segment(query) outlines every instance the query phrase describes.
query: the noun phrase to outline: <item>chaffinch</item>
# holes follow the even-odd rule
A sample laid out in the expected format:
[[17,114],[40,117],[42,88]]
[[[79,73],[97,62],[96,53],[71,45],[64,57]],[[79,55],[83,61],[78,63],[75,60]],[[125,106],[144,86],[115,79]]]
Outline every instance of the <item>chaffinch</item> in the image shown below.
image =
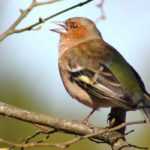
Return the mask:
[[101,34],[96,27],[95,23],[88,18],[80,17],[68,18],[65,22],[57,24],[62,27],[58,29],[53,29],[51,30],[60,34],[59,53],[59,57],[58,62],[60,74],[64,85],[69,94],[75,99],[83,104],[92,108],[92,110],[85,120],[87,121],[94,111],[102,107],[112,107],[111,117],[116,114],[120,115],[119,119],[123,121],[125,118],[125,112],[129,110],[135,110],[141,108],[144,112],[148,120],[150,121],[150,108],[147,107],[150,106],[150,97],[146,90],[143,82],[138,74],[128,62],[124,58],[117,50],[104,41]]

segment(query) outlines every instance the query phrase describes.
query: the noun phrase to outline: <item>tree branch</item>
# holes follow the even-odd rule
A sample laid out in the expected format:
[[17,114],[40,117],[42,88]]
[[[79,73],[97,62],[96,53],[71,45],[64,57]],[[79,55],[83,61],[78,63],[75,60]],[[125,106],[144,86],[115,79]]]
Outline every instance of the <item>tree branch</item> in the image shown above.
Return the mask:
[[37,2],[37,0],[32,0],[32,2],[26,10],[20,10],[20,15],[16,20],[6,31],[1,34],[0,35],[0,41],[2,41],[10,35],[15,34],[13,33],[18,33],[26,31],[30,31],[31,30],[35,27],[46,22],[47,21],[59,15],[75,8],[80,7],[94,0],[87,0],[83,2],[81,2],[77,4],[65,9],[45,18],[38,18],[40,19],[36,22],[30,25],[29,25],[26,27],[20,29],[16,29],[16,28],[22,21],[33,9],[34,8],[38,6],[49,4],[56,2],[58,2],[58,0],[49,0],[45,2]]
[[29,5],[27,9],[23,10],[21,8],[20,13],[20,14],[18,18],[11,24],[13,25],[9,25],[11,26],[4,32],[0,35],[0,41],[4,40],[5,38],[14,33],[16,33],[17,29],[16,31],[16,27],[22,22],[22,19],[23,21],[26,16],[27,18],[27,16],[35,7],[44,5],[51,4],[57,1],[58,0],[49,0],[45,2],[39,2],[36,0],[32,0],[32,3]]
[[39,113],[32,112],[6,104],[7,103],[0,102],[0,115],[6,116],[12,118],[13,118],[24,121],[29,123],[36,124],[48,127],[50,127],[57,130],[58,131],[62,131],[66,133],[82,136],[77,139],[74,140],[69,143],[66,142],[61,144],[39,143],[37,145],[33,145],[36,143],[29,143],[22,145],[12,143],[5,140],[0,139],[0,142],[9,144],[15,146],[21,147],[22,146],[26,147],[29,146],[29,147],[34,146],[49,146],[64,147],[69,145],[69,147],[71,143],[75,143],[82,139],[89,138],[93,137],[92,138],[103,141],[111,146],[113,150],[132,150],[133,148],[125,139],[120,133],[116,132],[116,130],[125,126],[139,123],[144,123],[143,121],[137,122],[128,123],[124,123],[116,127],[110,129],[104,128],[96,128],[96,127],[92,129],[89,127],[83,124],[71,121],[69,121],[62,119],[56,118],[46,115]]
[[106,19],[106,15],[103,7],[104,5],[105,0],[101,0],[99,1],[98,2],[97,7],[100,8],[101,14],[101,16],[96,19],[97,21],[101,19],[105,20]]

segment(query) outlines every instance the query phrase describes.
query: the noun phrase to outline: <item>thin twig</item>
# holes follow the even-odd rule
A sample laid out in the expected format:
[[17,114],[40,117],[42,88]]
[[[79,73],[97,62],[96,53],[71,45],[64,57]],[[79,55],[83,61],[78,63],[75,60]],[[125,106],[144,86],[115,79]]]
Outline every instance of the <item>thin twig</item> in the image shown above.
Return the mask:
[[33,135],[29,136],[26,138],[24,143],[29,143],[29,141],[41,134],[43,134],[47,135],[46,138],[47,140],[47,136],[51,134],[56,133],[58,131],[55,129],[53,129],[47,132],[43,131],[36,131]]
[[51,147],[64,148],[63,145],[59,144],[44,143],[41,143],[33,142],[25,144],[21,144],[13,142],[8,141],[1,138],[0,139],[0,143],[6,144],[14,148],[16,147],[19,148],[23,148],[21,147],[25,148],[40,147]]
[[[25,144],[29,143],[30,141],[41,134],[45,134],[46,136],[44,139],[44,140],[37,141],[37,143],[40,143],[46,140],[50,137],[50,135],[55,133],[59,131],[55,129],[50,130],[50,128],[36,124],[35,123],[36,127],[40,128],[40,130],[38,130],[33,134],[25,138],[24,143]],[[24,150],[24,147],[22,147],[21,150]]]
[[80,136],[64,143],[63,144],[65,148],[66,146],[66,148],[72,145],[73,144],[74,144],[82,140],[89,138],[89,139],[95,136],[106,133],[107,132],[111,132],[116,131],[124,127],[137,124],[141,124],[145,123],[145,120],[141,120],[143,121],[137,121],[125,123],[127,122],[125,122],[115,127],[108,129],[110,128],[106,128],[106,129],[102,131],[98,131],[94,133],[89,134],[84,136]]
[[57,1],[58,0],[49,0],[45,2],[39,2],[36,0],[32,0],[31,4],[24,10],[21,9],[20,11],[20,15],[19,16],[9,27],[6,31],[1,34],[0,35],[0,41],[4,40],[5,38],[14,33],[17,31],[16,28],[27,16],[35,7],[44,5],[49,4],[51,4]]
[[106,144],[106,142],[92,138],[89,138],[89,140],[98,144],[102,143]]
[[125,133],[125,137],[126,136],[136,131],[133,129]]
[[45,18],[38,18],[40,19],[36,22],[24,28],[16,30],[15,34],[16,33],[18,33],[31,30],[35,27],[46,22],[47,21],[55,17],[68,11],[74,9],[78,7],[80,7],[94,0],[87,0],[84,2],[79,3],[67,8],[56,13],[52,15]]
[[[30,140],[36,137],[42,133],[44,132],[42,131],[36,131],[33,135],[26,137],[26,139],[24,141],[25,145],[27,142],[28,144]],[[21,150],[24,150],[24,147],[21,147]]]
[[139,149],[148,150],[150,148],[146,147],[143,147],[131,144],[129,144],[129,146],[134,148]]
[[101,19],[104,20],[106,19],[106,15],[104,9],[104,4],[105,0],[101,0],[97,5],[98,8],[100,8],[101,14],[102,15],[95,20],[97,21]]
[[13,33],[18,33],[32,30],[39,25],[44,23],[49,20],[59,15],[75,8],[80,7],[94,0],[87,0],[83,2],[81,2],[68,8],[58,12],[57,13],[52,15],[45,18],[42,18],[40,17],[37,22],[33,23],[34,24],[29,25],[26,27],[20,29],[16,29],[16,28],[21,21],[30,13],[32,9],[38,6],[49,4],[55,2],[59,0],[50,0],[46,2],[38,2],[35,0],[33,0],[31,4],[26,10],[23,10],[19,11],[22,13],[20,15],[14,23],[4,32],[0,35],[0,41],[2,41],[10,35],[15,34]]
[[132,147],[136,149],[144,150],[148,150],[150,148],[146,147],[143,147],[131,144],[127,145],[129,146],[126,145],[121,147],[119,150],[122,150],[127,147]]

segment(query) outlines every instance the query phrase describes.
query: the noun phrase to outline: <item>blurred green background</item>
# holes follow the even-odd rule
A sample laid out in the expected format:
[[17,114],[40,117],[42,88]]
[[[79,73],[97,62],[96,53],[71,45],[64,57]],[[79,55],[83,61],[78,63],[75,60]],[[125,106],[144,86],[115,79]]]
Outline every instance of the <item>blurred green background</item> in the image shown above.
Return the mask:
[[[57,17],[43,25],[41,30],[21,33],[12,35],[0,43],[0,100],[29,110],[40,112],[66,119],[75,120],[80,120],[83,118],[89,113],[90,109],[73,100],[66,92],[63,86],[58,72],[57,61],[57,55],[59,36],[56,34],[49,31],[50,28],[54,27],[53,21],[61,21],[74,16],[83,16],[88,17],[95,21],[105,40],[116,48],[134,67],[141,76],[145,84],[148,91],[150,91],[150,72],[149,67],[150,61],[149,56],[150,58],[150,29],[149,31],[150,23],[150,8],[149,10],[150,0],[145,0],[141,1],[137,0],[132,1],[128,0],[124,1],[121,0],[115,1],[106,0],[104,7],[107,19],[103,21],[98,19],[100,16],[100,9],[95,5],[99,2],[97,1],[88,4],[83,7],[75,9]],[[36,128],[29,124],[0,116],[0,137],[18,142],[27,136],[33,134]],[[0,33],[6,30],[10,24],[14,21],[19,14],[19,10],[20,8],[24,9],[29,5],[31,1],[8,0],[0,0],[0,11],[1,9],[0,18],[1,21],[0,26]],[[32,23],[40,17],[48,16],[62,9],[82,1],[80,0],[61,0],[61,2],[34,9],[32,12],[18,27],[22,27]],[[135,128],[135,132],[127,136],[129,142],[135,144],[142,146],[150,147],[150,125],[135,125],[127,129],[128,131]],[[70,147],[69,150],[73,150],[81,148],[97,150],[110,149],[107,145],[97,144],[87,141],[83,141]],[[109,109],[102,109],[95,113],[91,119],[92,123],[98,126],[105,126],[108,112],[109,114]],[[127,119],[129,121],[143,119],[143,115],[137,111],[135,112],[129,112]],[[50,138],[50,142],[60,142],[74,137],[72,136],[65,136],[56,134],[56,136]],[[35,148],[38,149],[56,149],[54,148]],[[0,145],[1,148],[5,145]]]

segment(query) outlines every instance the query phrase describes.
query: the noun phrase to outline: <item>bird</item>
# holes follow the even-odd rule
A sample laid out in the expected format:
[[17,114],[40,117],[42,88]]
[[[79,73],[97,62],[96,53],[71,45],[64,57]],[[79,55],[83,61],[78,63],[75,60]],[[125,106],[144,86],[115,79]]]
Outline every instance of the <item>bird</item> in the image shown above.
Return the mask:
[[57,22],[58,28],[52,29],[50,30],[57,33],[60,35],[59,46],[58,66],[61,78],[63,82],[65,88],[72,98],[89,107],[93,110],[88,114],[84,120],[84,122],[88,122],[91,115],[97,110],[104,107],[111,107],[111,112],[108,118],[110,120],[114,117],[119,116],[119,121],[124,121],[126,116],[126,112],[139,109],[143,111],[147,122],[150,122],[150,94],[146,90],[144,83],[139,75],[135,70],[121,54],[112,46],[106,42],[103,38],[101,33],[98,29],[93,21],[85,17],[73,17],[61,22]]

